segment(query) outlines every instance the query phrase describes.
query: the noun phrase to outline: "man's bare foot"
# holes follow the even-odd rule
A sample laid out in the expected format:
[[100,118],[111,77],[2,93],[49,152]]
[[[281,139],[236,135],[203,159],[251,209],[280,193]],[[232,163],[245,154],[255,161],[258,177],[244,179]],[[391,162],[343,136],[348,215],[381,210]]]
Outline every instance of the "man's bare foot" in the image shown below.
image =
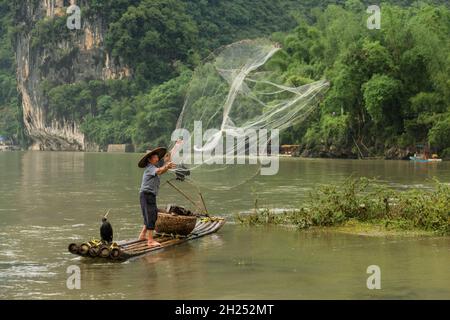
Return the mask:
[[153,240],[154,241],[148,241],[147,244],[149,247],[153,247],[160,246],[162,245],[158,242]]
[[146,237],[146,233],[141,232],[138,238],[140,241],[147,240],[148,240],[147,235]]
[[146,240],[148,240],[147,235],[147,229],[145,227],[145,225],[139,235],[138,239],[141,241]]

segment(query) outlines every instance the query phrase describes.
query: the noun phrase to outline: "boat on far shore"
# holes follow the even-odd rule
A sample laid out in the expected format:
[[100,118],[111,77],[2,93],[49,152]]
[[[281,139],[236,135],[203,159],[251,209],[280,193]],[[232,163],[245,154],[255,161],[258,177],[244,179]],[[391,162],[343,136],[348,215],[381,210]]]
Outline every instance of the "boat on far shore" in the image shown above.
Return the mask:
[[416,156],[411,156],[408,158],[412,161],[422,163],[431,163],[442,162],[442,159],[436,157],[428,158],[423,157],[414,155]]
[[442,160],[436,153],[432,153],[430,149],[431,149],[429,145],[427,145],[419,144],[415,146],[417,151],[413,154],[415,155],[409,157],[410,161],[412,161],[420,163],[433,163],[442,162]]

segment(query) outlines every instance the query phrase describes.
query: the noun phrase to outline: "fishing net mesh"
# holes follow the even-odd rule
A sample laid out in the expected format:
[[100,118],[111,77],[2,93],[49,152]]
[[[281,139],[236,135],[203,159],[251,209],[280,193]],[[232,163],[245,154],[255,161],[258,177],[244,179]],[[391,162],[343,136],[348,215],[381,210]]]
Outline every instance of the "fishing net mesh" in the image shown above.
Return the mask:
[[[253,156],[248,132],[266,130],[271,131],[275,129],[282,130],[302,122],[317,106],[324,93],[329,86],[328,82],[324,80],[297,87],[282,84],[279,73],[265,69],[264,65],[280,48],[277,44],[265,39],[256,39],[237,42],[219,49],[206,59],[204,64],[196,69],[191,80],[182,110],[176,125],[176,129],[184,129],[195,135],[195,122],[200,123],[203,136],[201,140],[191,137],[183,142],[184,154],[188,147],[191,155],[199,152],[204,155],[202,163],[189,163],[185,158],[177,161],[187,163],[191,173],[189,179],[204,187],[211,189],[229,189],[250,179],[259,172],[260,164],[250,160],[245,161],[245,165],[232,165],[226,162],[225,158],[243,154],[249,159]],[[233,146],[226,145],[225,140],[234,138]],[[268,141],[270,145],[270,132]]]

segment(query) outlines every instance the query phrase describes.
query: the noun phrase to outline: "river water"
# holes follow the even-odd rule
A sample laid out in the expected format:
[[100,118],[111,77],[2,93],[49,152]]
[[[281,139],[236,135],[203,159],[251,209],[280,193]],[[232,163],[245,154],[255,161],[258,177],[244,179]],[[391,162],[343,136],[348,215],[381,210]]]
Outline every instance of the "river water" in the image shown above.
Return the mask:
[[[207,187],[201,189],[210,213],[228,218],[228,223],[216,234],[157,252],[123,263],[98,263],[67,253],[67,243],[84,241],[98,236],[100,217],[110,208],[109,217],[115,231],[115,240],[135,238],[141,227],[142,221],[138,199],[138,192],[142,171],[136,165],[139,154],[78,153],[64,152],[31,152],[0,152],[0,299],[31,299],[289,299],[450,299],[450,237],[374,237],[325,232],[298,231],[283,227],[247,227],[232,223],[233,214],[253,209],[256,197],[259,205],[274,208],[293,208],[301,204],[309,192],[321,184],[344,181],[348,176],[376,177],[387,184],[400,188],[418,187],[426,189],[432,187],[432,178],[436,177],[443,182],[450,183],[450,162],[428,165],[411,163],[407,161],[374,161],[307,159],[281,159],[279,173],[274,176],[259,176],[230,190],[219,190]],[[381,271],[381,290],[369,290],[366,285],[367,269],[371,265],[378,265]],[[81,289],[67,289],[67,268],[73,264],[81,268]],[[184,204],[180,197],[165,184],[160,191],[159,204],[175,203]],[[226,175],[234,181],[239,181],[243,175],[236,169]]]

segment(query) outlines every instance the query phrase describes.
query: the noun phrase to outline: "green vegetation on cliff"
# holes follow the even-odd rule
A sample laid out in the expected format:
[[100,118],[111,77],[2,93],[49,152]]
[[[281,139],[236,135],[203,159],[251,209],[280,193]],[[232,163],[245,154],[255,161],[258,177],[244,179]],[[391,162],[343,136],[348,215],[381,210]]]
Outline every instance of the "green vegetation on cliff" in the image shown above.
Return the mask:
[[15,75],[15,67],[13,50],[11,41],[9,41],[11,36],[11,29],[13,25],[13,18],[11,13],[9,0],[0,0],[0,85],[0,136],[3,136],[15,143],[19,143],[21,128],[21,116],[18,96]]

